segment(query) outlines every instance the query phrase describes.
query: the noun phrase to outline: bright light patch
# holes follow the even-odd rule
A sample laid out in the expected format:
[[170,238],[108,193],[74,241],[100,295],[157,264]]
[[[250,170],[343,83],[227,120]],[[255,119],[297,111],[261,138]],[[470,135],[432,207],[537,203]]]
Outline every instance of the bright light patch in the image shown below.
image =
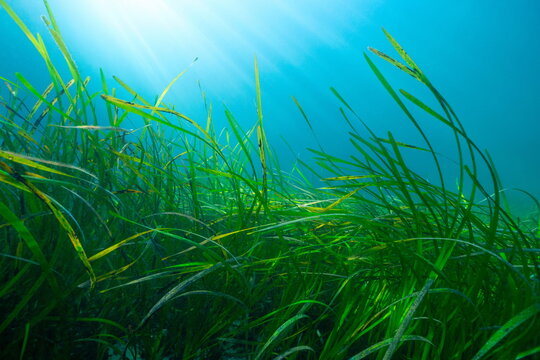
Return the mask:
[[190,72],[206,84],[211,81],[212,88],[217,91],[238,92],[253,84],[253,56],[257,56],[261,68],[265,74],[279,73],[283,66],[301,67],[308,60],[311,66],[319,60],[312,55],[314,48],[326,47],[339,47],[345,43],[344,34],[364,19],[364,10],[378,0],[351,2],[347,0],[297,0],[293,2],[288,0],[198,0],[50,0],[65,35],[69,37],[69,46],[77,53],[83,55],[87,63],[105,68],[108,73],[140,80],[149,92],[156,93],[162,90],[171,79],[190,64],[195,58],[199,59]]
[[176,13],[174,9],[170,8],[166,2],[162,0],[93,0],[86,4],[87,11],[91,13],[99,27],[106,30],[102,40],[108,43],[116,43],[109,49],[122,55],[116,58],[124,63],[130,61],[145,72],[153,75],[156,71],[164,77],[166,74],[164,61],[160,57],[160,43],[169,37],[171,33],[178,31],[185,22],[181,15]]

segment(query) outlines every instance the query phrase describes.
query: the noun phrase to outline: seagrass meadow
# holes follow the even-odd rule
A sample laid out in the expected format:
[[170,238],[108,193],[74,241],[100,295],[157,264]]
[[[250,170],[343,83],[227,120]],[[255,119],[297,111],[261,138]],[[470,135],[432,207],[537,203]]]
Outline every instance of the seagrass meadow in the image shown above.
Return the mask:
[[[257,60],[254,64],[255,100],[258,118],[252,128],[244,129],[226,109],[227,128],[216,129],[210,109],[206,118],[194,120],[163,100],[178,77],[155,99],[145,99],[128,85],[130,79],[91,79],[102,84],[99,92],[89,91],[89,79],[79,72],[50,9],[44,20],[64,60],[65,73],[53,62],[42,38],[33,34],[4,0],[0,4],[36,49],[49,70],[50,86],[39,90],[22,74],[3,74],[0,101],[0,359],[331,359],[534,359],[540,357],[540,235],[538,210],[518,219],[509,210],[496,169],[488,153],[479,149],[445,99],[390,33],[384,32],[396,54],[391,56],[372,48],[364,55],[367,66],[424,139],[421,146],[399,142],[392,133],[377,136],[335,88],[327,94],[340,100],[342,120],[351,126],[348,140],[357,151],[344,159],[328,153],[321,147],[311,150],[313,160],[299,160],[292,170],[283,170],[266,137]],[[457,181],[448,182],[438,153],[416,117],[420,113],[443,125],[455,141]],[[377,65],[386,61],[424,87],[431,98],[423,101],[405,90],[394,89]],[[439,178],[428,182],[406,159],[412,151],[428,155]],[[294,98],[299,112],[311,128],[307,110]],[[125,128],[128,117],[141,125],[138,129]]]

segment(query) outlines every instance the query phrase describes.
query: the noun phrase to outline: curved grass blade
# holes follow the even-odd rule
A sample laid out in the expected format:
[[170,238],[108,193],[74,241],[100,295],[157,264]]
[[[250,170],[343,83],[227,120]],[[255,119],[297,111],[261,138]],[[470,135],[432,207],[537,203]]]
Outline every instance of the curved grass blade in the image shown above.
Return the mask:
[[404,65],[398,61],[394,59],[388,55],[376,49],[369,47],[368,46],[368,50],[372,52],[376,55],[385,60],[399,69],[416,79],[420,81],[421,81],[419,78],[417,73],[412,69]]
[[266,351],[272,346],[274,346],[278,339],[285,335],[285,332],[293,325],[300,320],[304,318],[310,318],[304,314],[299,314],[284,322],[270,337],[266,342],[259,352],[255,358],[255,360],[259,360],[264,356]]
[[41,267],[44,273],[48,273],[48,279],[52,288],[59,292],[59,288],[57,283],[50,273],[50,266],[39,244],[29,230],[24,224],[22,220],[17,217],[3,202],[0,202],[0,214],[17,232],[25,244],[30,250]]
[[163,100],[165,96],[169,91],[170,89],[178,79],[186,73],[190,66],[191,67],[198,59],[199,58],[195,58],[192,62],[188,67],[188,68],[179,73],[167,86],[160,95],[157,100],[154,106],[157,107],[160,105]]
[[386,139],[378,137],[377,140],[391,145],[394,144],[401,147],[404,147],[416,150],[424,151],[428,152],[431,150],[423,148],[417,146],[404,143],[403,142],[393,141]]
[[[214,139],[211,135],[196,122],[190,118],[185,115],[173,110],[167,108],[143,105],[137,104],[116,98],[108,95],[102,94],[101,96],[104,100],[130,112],[132,112],[144,118],[151,118],[151,119],[164,124],[171,127],[184,132],[189,132],[184,129],[180,127],[176,126],[169,122],[151,115],[138,109],[152,110],[152,112],[163,113],[169,113],[187,121],[203,134],[204,134],[207,139]],[[197,138],[201,138],[199,136],[193,133],[189,133]]]
[[41,48],[41,46],[36,39],[32,33],[25,24],[6,2],[5,0],[0,0],[0,4],[12,19],[19,27],[23,32],[36,48],[39,52]]
[[479,360],[485,357],[486,354],[493,348],[504,338],[508,335],[515,329],[524,322],[530,318],[536,316],[540,311],[540,304],[536,303],[520,312],[507,322],[493,334],[490,338],[482,347],[473,358],[472,360]]
[[16,305],[8,314],[4,314],[5,318],[0,325],[0,334],[17,318],[19,314],[32,298],[34,295],[40,288],[45,280],[50,277],[50,273],[46,272],[42,272],[40,276],[34,281],[30,289],[27,290],[22,298],[18,301]]
[[48,160],[41,159],[11,152],[2,150],[0,150],[0,156],[14,162],[44,171],[70,177],[74,177],[73,176],[40,164],[38,162],[44,163],[57,166],[76,170],[84,173],[96,179],[98,178],[82,168],[67,164]]
[[137,99],[147,106],[152,106],[150,103],[143,98],[134,90],[126,83],[119,78],[115,76],[113,76],[113,79],[117,82],[129,93],[134,96],[135,99]]
[[[375,352],[390,345],[395,339],[387,339],[373,345],[359,353],[348,359],[349,360],[360,360],[365,358]],[[410,341],[422,341],[427,343],[433,346],[433,343],[424,337],[420,336],[410,335],[405,335],[401,337],[401,342]]]
[[180,292],[190,285],[198,280],[219,269],[223,267],[223,263],[218,263],[198,273],[183,281],[174,287],[165,294],[148,312],[141,321],[137,327],[137,329],[140,329],[152,314],[159,310],[161,307],[174,298],[177,297]]
[[281,354],[275,357],[273,360],[285,360],[291,355],[295,353],[297,353],[301,351],[309,351],[314,353],[315,351],[312,347],[303,345],[299,346],[297,346],[287,350]]
[[428,279],[422,289],[417,295],[414,301],[397,331],[388,348],[382,360],[390,360],[402,339],[406,330],[414,315],[418,307],[429,290],[434,281],[432,279]]
[[74,230],[67,219],[66,219],[62,213],[48,196],[42,192],[30,182],[28,181],[6,164],[0,161],[0,166],[4,168],[8,173],[27,188],[45,204],[53,214],[62,228],[64,229],[79,257],[89,275],[91,283],[91,288],[93,288],[96,278],[95,274],[92,267],[89,262],[84,249]]
[[261,165],[262,175],[262,189],[263,205],[266,211],[268,211],[268,186],[267,184],[268,180],[266,156],[266,149],[268,146],[264,129],[263,122],[262,101],[260,83],[259,72],[257,58],[255,57],[254,61],[256,94],[257,104],[258,125],[257,126],[257,140]]
[[88,261],[91,262],[99,259],[114,251],[122,246],[128,242],[135,239],[152,232],[161,230],[163,229],[158,228],[156,229],[152,229],[142,232],[139,233],[129,237],[111,246],[88,258]]
[[[64,120],[69,120],[75,122],[77,121],[69,115],[68,109],[65,109],[65,112],[61,105],[55,106],[57,101],[60,100],[58,96],[51,101],[50,102],[39,93],[23,75],[19,73],[16,73],[15,76],[30,92],[48,106],[42,113],[42,114],[38,119],[41,123],[41,119],[51,110],[53,110],[57,113],[61,115]],[[72,84],[71,81],[66,84],[63,84],[63,88],[59,91],[67,92],[68,87]]]
[[246,156],[247,159],[250,164],[253,173],[256,180],[256,172],[255,167],[250,151],[246,145],[246,144],[251,145],[248,138],[249,138],[248,133],[247,133],[240,129],[240,127],[233,115],[228,108],[225,108],[225,115],[228,122],[239,145]]
[[522,352],[517,355],[515,360],[528,359],[532,359],[530,356],[540,353],[540,345],[529,350]]
[[14,187],[20,190],[22,190],[26,192],[30,192],[30,190],[19,182],[13,179],[13,177],[9,176],[4,173],[0,173],[0,182],[2,182]]
[[187,296],[195,295],[199,295],[212,296],[227,299],[239,305],[244,309],[244,310],[249,311],[249,309],[247,305],[239,299],[238,298],[228,294],[221,292],[205,290],[193,290],[195,291],[191,291],[185,292],[176,296],[175,298],[171,299],[171,300]]
[[[38,99],[26,117],[27,121],[29,121],[32,119],[39,109],[39,107],[43,104],[42,100],[38,98]],[[44,91],[41,95],[42,98],[46,98],[53,89],[55,84],[51,83]],[[33,125],[33,128],[37,127],[40,124],[36,124],[37,120]]]
[[24,335],[23,339],[23,343],[21,347],[20,355],[19,356],[19,360],[23,360],[24,358],[24,356],[28,342],[29,335],[30,331],[30,323],[27,322],[25,325]]

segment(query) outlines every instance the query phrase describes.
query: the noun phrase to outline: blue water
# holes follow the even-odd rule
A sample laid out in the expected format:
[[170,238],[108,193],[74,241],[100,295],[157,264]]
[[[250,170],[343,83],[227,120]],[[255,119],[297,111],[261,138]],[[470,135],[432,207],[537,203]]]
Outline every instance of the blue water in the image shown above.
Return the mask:
[[[261,73],[264,119],[270,142],[286,167],[298,157],[306,159],[311,156],[304,148],[315,146],[313,136],[291,99],[295,95],[309,115],[320,141],[328,152],[345,158],[356,151],[347,142],[348,127],[338,112],[339,103],[328,89],[334,86],[371,127],[384,138],[390,129],[397,140],[423,146],[417,135],[367,66],[362,54],[369,45],[394,55],[380,28],[385,28],[397,39],[451,104],[480,148],[490,150],[505,186],[523,188],[540,197],[540,2],[533,0],[457,0],[450,2],[385,0],[266,0],[149,1],[137,0],[49,0],[67,43],[83,74],[92,76],[96,90],[99,86],[99,69],[103,67],[111,86],[116,86],[111,75],[116,75],[149,99],[160,93],[174,76],[189,68],[164,101],[202,124],[206,116],[200,93],[202,87],[211,103],[217,126],[224,126],[223,103],[227,106],[246,129],[256,122],[253,58],[257,56]],[[0,75],[11,79],[16,71],[22,73],[41,89],[48,84],[44,65],[26,38],[4,12],[0,11]],[[48,44],[53,45],[39,17],[46,12],[39,0],[7,0],[31,29],[41,33]],[[455,157],[451,134],[429,118],[420,115],[420,120],[439,151]],[[415,80],[372,57],[396,87],[402,87],[421,97],[426,94]],[[430,177],[432,164],[421,157],[413,158],[416,166]],[[531,204],[516,192],[508,194],[523,208]],[[285,138],[293,147],[292,154],[280,137]]]

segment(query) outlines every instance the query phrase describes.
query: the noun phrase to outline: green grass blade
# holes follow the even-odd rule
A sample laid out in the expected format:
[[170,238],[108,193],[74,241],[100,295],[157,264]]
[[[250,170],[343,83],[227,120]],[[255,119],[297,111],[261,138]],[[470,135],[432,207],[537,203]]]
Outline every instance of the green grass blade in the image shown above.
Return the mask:
[[265,343],[255,358],[255,360],[261,359],[266,353],[268,349],[276,345],[275,343],[288,331],[290,327],[300,320],[309,317],[304,314],[299,314],[291,318],[286,321],[280,326],[276,330]]
[[219,269],[223,266],[223,263],[218,263],[206,269],[201,271],[187,279],[175,286],[164,295],[148,312],[141,321],[138,326],[138,328],[141,328],[151,315],[152,315],[168,302],[179,295],[180,292],[195,282],[213,272]]
[[407,313],[391,342],[382,360],[390,360],[394,354],[400,342],[401,342],[405,332],[409,325],[417,309],[433,283],[434,280],[428,279],[425,284],[421,291],[419,292],[410,308]]
[[291,355],[297,353],[301,351],[309,351],[313,353],[315,353],[315,351],[312,347],[303,345],[299,346],[296,346],[292,348],[285,351],[279,355],[274,358],[273,360],[285,360]]
[[515,329],[524,322],[533,317],[537,315],[540,311],[540,304],[537,303],[525,309],[516,315],[507,322],[493,334],[490,338],[475,355],[472,360],[480,360],[503,339],[511,333]]
[[[390,345],[395,339],[386,339],[371,346],[359,353],[355,355],[347,360],[359,360],[363,359],[372,354]],[[420,341],[425,342],[431,345],[433,345],[429,340],[421,336],[409,335],[405,335],[401,337],[401,342],[410,341]]]

